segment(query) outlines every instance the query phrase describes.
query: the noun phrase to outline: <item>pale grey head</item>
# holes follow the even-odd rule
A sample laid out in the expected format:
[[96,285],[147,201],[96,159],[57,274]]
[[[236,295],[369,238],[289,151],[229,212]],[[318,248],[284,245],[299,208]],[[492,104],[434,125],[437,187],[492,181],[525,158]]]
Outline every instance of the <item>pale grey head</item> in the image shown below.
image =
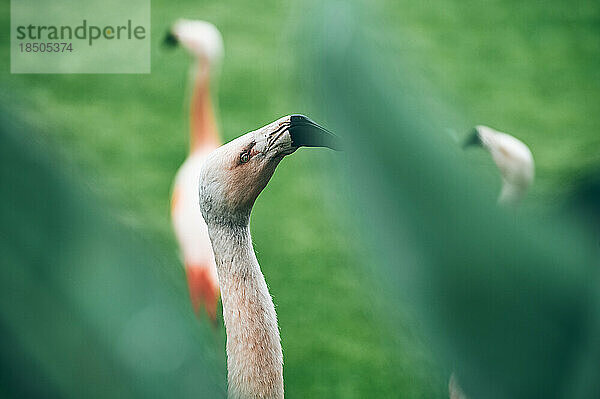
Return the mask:
[[534,160],[531,152],[528,146],[515,137],[483,125],[478,125],[473,130],[464,144],[466,148],[474,145],[484,147],[491,155],[493,160],[500,172],[503,184],[501,193],[498,199],[499,203],[515,205],[521,200],[533,182],[534,178]]
[[209,155],[201,170],[199,189],[200,207],[205,221],[209,224],[223,224],[243,226],[247,225],[251,209],[257,197],[267,184],[281,160],[302,146],[340,149],[337,137],[327,130],[303,115],[288,115],[254,131],[245,134],[218,148]]

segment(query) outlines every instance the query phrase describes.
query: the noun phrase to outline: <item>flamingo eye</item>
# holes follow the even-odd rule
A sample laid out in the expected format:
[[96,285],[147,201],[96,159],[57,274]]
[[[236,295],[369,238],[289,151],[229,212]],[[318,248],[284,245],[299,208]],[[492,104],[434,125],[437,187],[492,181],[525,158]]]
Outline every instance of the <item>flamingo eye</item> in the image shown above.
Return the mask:
[[250,159],[250,154],[247,150],[240,155],[240,162],[243,163],[247,163]]

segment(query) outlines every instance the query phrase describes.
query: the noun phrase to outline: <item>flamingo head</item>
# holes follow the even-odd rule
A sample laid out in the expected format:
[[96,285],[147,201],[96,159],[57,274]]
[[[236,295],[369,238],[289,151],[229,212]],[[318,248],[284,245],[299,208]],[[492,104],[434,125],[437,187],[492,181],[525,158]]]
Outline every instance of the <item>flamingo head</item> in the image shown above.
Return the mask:
[[290,115],[281,118],[261,128],[245,134],[218,148],[209,155],[200,172],[200,206],[204,218],[208,224],[232,223],[238,225],[247,225],[251,209],[256,199],[267,184],[280,161],[286,156],[291,154],[301,146],[339,148],[338,140],[335,135],[303,115]]
[[212,24],[206,21],[196,20],[178,19],[167,34],[164,41],[165,44],[174,46],[179,44],[198,59],[213,64],[219,63],[223,55],[223,41],[222,36],[218,29]]
[[510,204],[518,202],[525,194],[534,179],[534,162],[532,154],[528,146],[516,138],[506,133],[500,132],[487,126],[479,125],[474,128],[464,145],[465,147],[478,146],[482,147],[488,151],[491,155],[493,160],[500,172],[503,184],[501,193],[499,199],[500,203]]

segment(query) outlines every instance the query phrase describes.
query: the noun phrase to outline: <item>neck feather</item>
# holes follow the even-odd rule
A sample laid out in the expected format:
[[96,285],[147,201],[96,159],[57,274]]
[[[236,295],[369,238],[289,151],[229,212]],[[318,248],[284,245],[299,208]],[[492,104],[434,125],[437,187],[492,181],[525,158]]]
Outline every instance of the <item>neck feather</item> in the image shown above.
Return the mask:
[[498,203],[504,205],[511,206],[517,206],[524,195],[526,191],[526,187],[523,187],[509,183],[504,180],[502,187],[501,192],[498,198]]
[[210,89],[211,80],[209,75],[210,73],[210,66],[206,63],[199,62],[194,68],[193,88],[190,106],[190,128],[191,132],[190,147],[192,151],[205,147],[216,148],[219,144],[219,137],[216,124],[215,115],[212,103]]
[[229,397],[238,399],[255,398],[283,398],[283,359],[279,333],[274,305],[253,249],[248,225],[242,226],[209,224],[209,232],[213,247],[222,297],[224,322],[226,327],[227,343]]

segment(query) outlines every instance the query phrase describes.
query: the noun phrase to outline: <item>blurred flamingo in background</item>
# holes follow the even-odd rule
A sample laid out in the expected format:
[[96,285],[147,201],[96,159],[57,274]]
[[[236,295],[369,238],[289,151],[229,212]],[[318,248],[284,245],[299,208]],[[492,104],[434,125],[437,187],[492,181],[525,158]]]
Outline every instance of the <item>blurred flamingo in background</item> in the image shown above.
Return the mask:
[[499,204],[506,205],[517,205],[524,196],[534,180],[534,162],[532,154],[528,146],[518,139],[506,133],[500,132],[486,126],[479,125],[474,128],[464,145],[466,147],[473,145],[477,145],[486,149],[491,155],[500,173],[502,180],[502,189],[498,200]]
[[206,225],[200,212],[198,191],[199,171],[207,155],[221,144],[211,97],[211,80],[218,72],[218,68],[223,55],[223,41],[219,30],[213,25],[205,21],[179,19],[173,26],[165,41],[174,45],[179,44],[187,50],[194,58],[192,73],[192,90],[190,108],[190,151],[189,155],[178,171],[175,178],[171,204],[171,212],[173,227],[182,253],[192,305],[196,313],[200,314],[202,306],[212,321],[216,322],[217,307],[220,295],[214,257]]
[[[534,180],[534,170],[535,166],[532,154],[528,146],[514,136],[504,133],[483,125],[477,125],[462,146],[466,148],[474,145],[482,147],[489,152],[500,173],[502,181],[502,188],[498,200],[499,204],[505,206],[516,206],[525,195]],[[450,377],[448,389],[449,388],[450,399],[467,399],[454,373]]]

